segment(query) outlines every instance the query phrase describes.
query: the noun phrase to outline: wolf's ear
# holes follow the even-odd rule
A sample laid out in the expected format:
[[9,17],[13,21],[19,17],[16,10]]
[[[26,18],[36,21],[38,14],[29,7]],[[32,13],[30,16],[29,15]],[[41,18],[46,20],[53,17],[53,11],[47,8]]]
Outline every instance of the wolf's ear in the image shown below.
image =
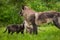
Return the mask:
[[24,10],[24,6],[26,5],[22,5],[22,9]]

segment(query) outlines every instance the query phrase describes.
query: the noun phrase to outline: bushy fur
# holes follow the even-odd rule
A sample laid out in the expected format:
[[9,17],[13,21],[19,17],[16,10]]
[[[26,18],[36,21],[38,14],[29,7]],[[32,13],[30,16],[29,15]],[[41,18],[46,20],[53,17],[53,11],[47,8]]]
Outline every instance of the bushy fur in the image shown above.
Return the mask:
[[[50,22],[53,22],[53,20],[56,20],[54,19],[54,16],[57,16],[58,17],[60,16],[60,12],[56,12],[56,11],[36,12],[30,8],[26,6],[22,6],[22,9],[20,14],[22,14],[23,17],[23,16],[25,21],[28,23],[28,25],[32,25],[33,32],[35,34],[37,33],[37,25],[40,25],[44,23],[50,23]],[[54,23],[56,23],[55,21]],[[55,26],[58,27],[58,26]],[[56,24],[55,24],[56,25]],[[58,24],[57,25],[58,25]],[[27,27],[27,26],[26,26]],[[29,27],[30,27],[30,26]],[[28,29],[28,28],[27,29]]]

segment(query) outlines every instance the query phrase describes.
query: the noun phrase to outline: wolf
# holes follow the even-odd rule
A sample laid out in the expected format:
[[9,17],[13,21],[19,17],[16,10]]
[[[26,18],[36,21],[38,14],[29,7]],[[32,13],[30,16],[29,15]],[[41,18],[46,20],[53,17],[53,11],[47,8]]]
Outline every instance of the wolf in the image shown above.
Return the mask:
[[[25,5],[23,5],[21,11],[20,12],[20,16],[23,16],[25,21],[27,21],[25,22],[29,24],[27,25],[32,25],[32,29],[31,26],[27,26],[26,25],[26,29],[29,29],[27,27],[29,27],[34,31],[31,31],[35,34],[37,34],[38,33],[37,28],[38,30],[37,26],[42,24],[47,23],[53,22],[54,18],[54,16],[60,17],[60,12],[52,11],[41,12],[37,12]],[[58,21],[54,22],[56,23]],[[56,26],[57,27],[58,29],[58,26]],[[57,25],[58,25],[59,24],[57,24]],[[55,25],[56,25],[56,24],[55,24]],[[59,27],[59,28],[60,28],[60,27]]]

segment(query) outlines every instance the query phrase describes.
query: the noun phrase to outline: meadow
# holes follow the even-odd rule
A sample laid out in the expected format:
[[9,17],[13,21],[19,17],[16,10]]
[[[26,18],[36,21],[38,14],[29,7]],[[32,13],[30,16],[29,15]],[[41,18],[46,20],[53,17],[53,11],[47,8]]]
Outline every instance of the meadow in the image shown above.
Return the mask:
[[[4,33],[3,32],[5,31],[5,27],[1,27],[0,30],[0,40],[60,40],[60,29],[57,28],[53,25],[46,25],[48,26],[44,25],[43,27],[43,25],[40,27],[38,27],[38,34],[37,35],[26,33],[23,34],[19,33],[19,34],[14,33],[13,35],[6,33],[8,32]],[[45,27],[44,28],[44,26],[45,26]]]
[[32,0],[34,1],[30,0],[0,0],[0,40],[60,40],[60,29],[56,28],[53,23],[53,25],[51,24],[47,25],[43,25],[43,24],[39,27],[38,28],[38,34],[37,35],[31,34],[26,33],[26,32],[23,34],[19,33],[19,34],[14,33],[13,35],[6,33],[8,32],[4,33],[3,33],[5,30],[7,25],[12,24],[21,24],[23,21],[23,17],[21,17],[19,13],[20,13],[22,4],[26,4],[28,6],[32,9],[38,12],[48,11],[52,10],[55,11],[60,12],[60,0]]

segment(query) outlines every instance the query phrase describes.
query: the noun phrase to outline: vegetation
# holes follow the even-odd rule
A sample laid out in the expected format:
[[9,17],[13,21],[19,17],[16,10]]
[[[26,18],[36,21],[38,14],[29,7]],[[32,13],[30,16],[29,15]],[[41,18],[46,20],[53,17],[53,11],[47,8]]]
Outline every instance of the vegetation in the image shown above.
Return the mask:
[[[28,5],[30,7],[34,10],[39,12],[43,11],[41,12],[46,11],[47,11],[51,10],[60,12],[60,0],[0,0],[0,40],[60,40],[60,30],[53,25],[54,24],[46,25],[41,25],[41,27],[37,29],[39,29],[38,32],[39,30],[38,35],[34,35],[26,34],[26,33],[23,35],[19,33],[19,34],[14,33],[13,35],[7,34],[7,32],[5,33],[2,32],[5,30],[5,26],[7,26],[9,24],[18,24],[22,23],[24,18],[20,16],[19,11],[20,13],[21,7],[21,5],[24,4]],[[4,30],[3,31],[3,29],[4,29]]]
[[40,11],[38,12],[43,11],[53,10],[56,11],[60,11],[60,0],[32,0],[34,1],[30,0],[0,0],[0,26],[1,26],[9,24],[20,24],[23,20],[23,19],[19,14],[19,13],[21,9],[21,5],[24,4],[28,5],[30,7],[36,11]]
[[22,1],[14,0],[0,0],[0,25],[4,25],[11,24],[19,24],[24,20],[22,18],[19,14],[21,7],[22,2],[21,4]]

